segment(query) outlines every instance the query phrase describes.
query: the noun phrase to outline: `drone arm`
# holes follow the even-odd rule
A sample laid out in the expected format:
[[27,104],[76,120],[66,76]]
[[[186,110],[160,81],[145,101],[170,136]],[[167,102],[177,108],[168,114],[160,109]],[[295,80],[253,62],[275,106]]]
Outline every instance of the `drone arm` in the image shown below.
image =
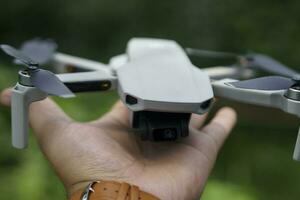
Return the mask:
[[228,77],[231,78],[236,77],[238,73],[238,69],[237,68],[229,67],[217,66],[215,67],[205,68],[201,70],[208,74],[211,79],[216,79]]
[[29,107],[32,102],[39,101],[44,99],[48,96],[46,94],[35,88],[31,87],[24,86],[19,84],[17,84],[13,90],[12,93],[12,103],[11,107],[12,115],[12,144],[15,148],[22,149],[26,148],[28,144],[28,132],[29,128],[28,123],[28,113]]
[[85,92],[104,91],[108,91],[113,90],[117,88],[117,79],[116,77],[100,71],[96,71],[92,72],[82,72],[76,73],[58,74],[57,76],[71,91],[76,93],[81,92]]
[[69,66],[74,67],[87,71],[100,71],[105,72],[111,74],[112,72],[112,71],[109,66],[99,62],[93,61],[86,59],[78,57],[65,54],[61,53],[56,53],[53,58],[53,62],[60,67],[67,67]]
[[252,78],[254,75],[254,71],[249,69],[233,66],[217,66],[213,67],[205,68],[201,69],[201,70],[207,73],[211,79],[221,79],[225,78],[246,79]]
[[[234,100],[246,103],[271,107],[278,108],[286,112],[300,117],[300,105],[299,101],[292,100],[285,97],[284,96],[285,91],[283,90],[273,91],[253,90],[239,89],[232,86],[228,83],[235,81],[231,79],[223,79],[225,80],[216,81],[212,83],[215,95],[219,97],[223,97]],[[300,127],[299,129],[298,136],[293,155],[293,159],[300,162]]]
[[258,90],[240,89],[230,85],[230,82],[233,82],[238,80],[228,79],[223,79],[221,80],[212,82],[212,84],[215,96],[223,98],[226,98],[237,101],[251,104],[264,106],[269,107],[281,108],[282,102],[281,102],[284,91],[280,90],[281,91],[272,91]]

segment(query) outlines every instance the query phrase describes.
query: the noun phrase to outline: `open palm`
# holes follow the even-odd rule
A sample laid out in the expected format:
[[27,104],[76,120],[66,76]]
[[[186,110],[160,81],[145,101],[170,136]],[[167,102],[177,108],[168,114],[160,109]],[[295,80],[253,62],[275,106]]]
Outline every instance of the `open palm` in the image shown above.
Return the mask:
[[[235,112],[229,108],[224,108],[220,110],[209,124],[203,127],[205,116],[192,115],[189,137],[178,142],[162,143],[157,143],[140,141],[134,131],[130,128],[128,110],[121,102],[117,103],[111,111],[98,120],[87,123],[80,123],[72,121],[52,100],[47,99],[40,102],[33,103],[30,108],[30,122],[43,152],[54,168],[64,184],[69,195],[79,189],[86,187],[88,183],[98,180],[108,180],[123,181],[137,185],[144,191],[151,193],[164,200],[196,199],[200,196],[217,155],[218,151],[234,125],[236,120]],[[1,103],[10,106],[10,90],[8,89],[1,94]]]

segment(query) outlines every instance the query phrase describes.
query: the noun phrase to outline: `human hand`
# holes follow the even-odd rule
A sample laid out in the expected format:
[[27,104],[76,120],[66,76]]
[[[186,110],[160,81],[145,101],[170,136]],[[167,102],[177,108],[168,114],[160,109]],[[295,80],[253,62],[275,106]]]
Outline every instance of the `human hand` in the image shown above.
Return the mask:
[[[127,182],[139,186],[142,190],[150,193],[164,200],[182,200],[199,199],[216,158],[219,150],[236,122],[236,113],[230,108],[221,108],[208,125],[203,126],[206,116],[193,115],[190,124],[190,136],[177,142],[158,143],[141,141],[135,135],[129,124],[129,117],[127,108],[119,101],[111,111],[99,119],[88,123],[80,123],[72,121],[53,101],[48,98],[42,101],[33,103],[30,107],[29,116],[31,126],[44,154],[54,168],[64,185],[69,195],[80,189],[85,188],[90,182],[98,180],[110,180]],[[11,91],[8,89],[2,92],[0,100],[3,105],[9,106]]]

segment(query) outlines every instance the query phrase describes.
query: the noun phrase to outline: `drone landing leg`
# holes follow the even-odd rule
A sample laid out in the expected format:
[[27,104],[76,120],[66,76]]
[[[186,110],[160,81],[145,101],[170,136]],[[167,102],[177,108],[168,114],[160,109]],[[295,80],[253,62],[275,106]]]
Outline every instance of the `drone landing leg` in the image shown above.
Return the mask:
[[297,139],[294,151],[293,158],[295,161],[300,161],[300,127],[299,129]]
[[23,149],[27,147],[28,143],[28,129],[29,131],[28,122],[28,113],[29,107],[32,102],[39,101],[45,99],[48,95],[35,88],[21,85],[18,83],[15,87],[12,92],[12,103],[11,107],[12,115],[12,146],[18,149]]

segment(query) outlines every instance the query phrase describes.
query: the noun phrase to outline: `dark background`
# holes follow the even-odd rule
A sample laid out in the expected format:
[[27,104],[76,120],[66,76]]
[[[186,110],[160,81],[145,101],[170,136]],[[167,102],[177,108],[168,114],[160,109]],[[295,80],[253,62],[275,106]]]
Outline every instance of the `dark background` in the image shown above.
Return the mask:
[[[274,57],[295,69],[300,65],[299,52],[300,54],[299,19],[300,2],[295,0],[282,1],[278,0],[188,0],[184,1],[176,0],[169,1],[165,0],[132,0],[128,1],[106,0],[99,1],[93,0],[43,0],[11,0],[0,2],[0,43],[7,43],[18,46],[24,41],[35,37],[52,38],[58,43],[60,51],[105,62],[112,56],[124,52],[128,40],[133,37],[149,37],[173,39],[185,46],[244,53],[250,50],[268,54]],[[232,200],[285,199],[293,200],[299,199],[300,171],[300,165],[292,160],[292,154],[299,123],[297,118],[276,110],[240,104],[224,100],[218,100],[214,110],[223,105],[228,105],[234,107],[240,116],[238,125],[222,150],[202,199],[207,200],[228,199]],[[0,199],[30,200],[35,199],[65,199],[65,191],[39,150],[32,136],[30,148],[24,151],[18,151],[13,149],[10,144],[10,110],[0,106]],[[113,92],[108,94],[91,94],[81,95],[76,99],[67,101],[55,99],[73,118],[82,121],[91,120],[106,112],[117,99],[117,95]],[[11,64],[9,59],[1,53],[0,60],[0,89],[13,85],[16,81],[17,68]],[[206,59],[196,59],[195,63],[201,67],[220,64],[232,64]]]

